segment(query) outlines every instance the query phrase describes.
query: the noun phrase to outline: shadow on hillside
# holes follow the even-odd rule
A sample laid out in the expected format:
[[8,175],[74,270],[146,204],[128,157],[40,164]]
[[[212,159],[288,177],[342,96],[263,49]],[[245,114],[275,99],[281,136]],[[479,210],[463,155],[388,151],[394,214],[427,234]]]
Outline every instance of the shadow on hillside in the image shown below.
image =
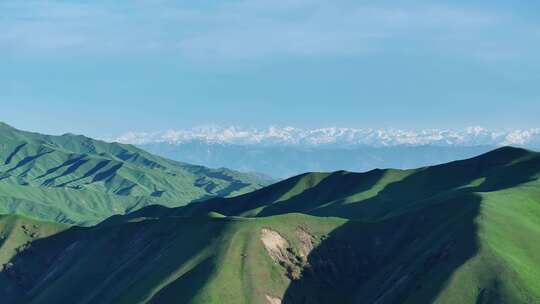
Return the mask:
[[[303,174],[274,184],[247,194],[231,198],[215,198],[205,201],[193,203],[183,207],[177,208],[179,213],[187,215],[202,214],[212,211],[218,212],[230,216],[240,215],[251,210],[257,210],[264,207],[260,214],[252,214],[249,216],[268,216],[278,214],[294,212],[304,212],[308,209],[314,208],[318,206],[328,198],[336,195],[337,191],[341,197],[345,197],[354,193],[365,191],[374,186],[384,176],[384,170],[373,170],[365,173],[354,173],[342,171],[334,172],[325,177],[317,184],[312,181],[305,181],[304,178],[309,178],[309,174]],[[297,184],[302,182],[307,183],[307,189],[296,195],[288,199],[274,203],[293,189]]]
[[27,164],[31,163],[37,159],[46,155],[55,152],[52,150],[39,149],[41,150],[35,155],[27,156],[21,160],[13,167],[5,172],[9,173],[13,172]]
[[474,221],[480,211],[480,197],[472,194],[425,208],[417,212],[375,223],[366,223],[351,221],[333,231],[310,254],[308,258],[309,267],[304,270],[300,279],[292,282],[285,293],[283,303],[306,304],[339,303],[403,303],[407,301],[414,303],[429,303],[436,297],[454,270],[464,263],[478,251],[476,239],[477,228]]
[[[352,219],[374,220],[392,216],[394,212],[419,202],[433,199],[440,200],[442,195],[454,195],[460,192],[470,192],[473,187],[478,187],[478,183],[485,188],[476,191],[490,191],[529,181],[534,173],[538,173],[538,157],[526,162],[515,162],[521,158],[531,154],[527,150],[512,148],[501,148],[471,159],[418,169],[404,179],[387,185],[372,197],[352,202],[350,196],[367,191],[379,183],[386,174],[393,173],[389,170],[374,170],[363,173],[355,173],[339,171],[330,174],[317,183],[312,180],[316,174],[303,174],[244,195],[232,198],[217,198],[192,204],[178,209],[178,214],[191,215],[214,211],[227,215],[266,216],[295,212],[299,212],[319,216],[334,216]],[[304,187],[304,191],[282,201],[282,197],[300,187]],[[393,172],[399,175],[399,171]]]
[[340,200],[355,194],[367,191],[375,186],[383,177],[386,171],[384,170],[376,169],[363,173],[355,173],[343,171],[338,171],[331,174],[325,178],[315,187],[310,188],[286,200],[274,203],[269,205],[260,212],[257,216],[269,216],[286,213],[299,212],[308,212],[313,209],[320,207],[323,203]]
[[540,172],[540,157],[535,157],[527,161],[515,163],[515,161],[529,153],[525,150],[512,148],[502,148],[474,158],[420,169],[415,173],[399,181],[389,184],[372,198],[352,203],[344,203],[338,200],[327,206],[322,206],[308,213],[319,216],[336,216],[351,219],[361,219],[368,220],[381,219],[412,208],[417,208],[423,204],[427,204],[450,198],[465,193],[474,192],[495,191],[513,187],[533,180],[535,175]]
[[14,149],[7,157],[4,163],[4,165],[8,165],[12,160],[17,153],[28,144],[26,143],[22,143],[20,144],[14,148]]
[[[390,184],[375,197],[346,210],[346,217],[361,216],[361,212],[368,212],[367,219],[386,218],[378,221],[362,222],[352,220],[331,232],[308,256],[308,265],[298,280],[293,280],[284,295],[283,303],[380,303],[430,303],[435,300],[455,270],[475,255],[479,251],[478,228],[475,222],[480,213],[482,197],[475,192],[502,190],[535,180],[540,170],[540,158],[536,157],[526,162],[514,162],[523,155],[523,151],[502,149],[487,156],[428,168],[420,171],[398,182]],[[400,213],[384,217],[397,208],[401,208]],[[422,200],[415,201],[415,196]]]
[[[400,181],[388,185],[373,198],[329,212],[323,215],[343,215],[348,218],[367,218],[369,222],[352,220],[331,232],[308,256],[309,267],[304,268],[300,279],[292,281],[285,293],[283,303],[420,303],[430,303],[437,297],[455,270],[478,252],[478,228],[475,222],[481,211],[481,196],[475,192],[502,190],[533,180],[540,169],[540,160],[536,158],[524,163],[513,162],[523,155],[519,150],[502,150],[490,155],[420,170]],[[0,285],[7,281],[9,286],[0,288],[0,297],[6,302],[3,292],[10,287],[21,304],[44,295],[49,302],[100,303],[108,299],[116,301],[135,302],[145,298],[156,283],[170,276],[208,245],[208,241],[221,233],[223,226],[216,220],[161,218],[157,220],[136,218],[178,214],[183,214],[181,208],[171,209],[159,206],[150,206],[127,216],[113,217],[94,228],[72,228],[52,236],[34,241],[16,254],[0,273]],[[385,171],[374,170],[363,174],[336,172],[323,179],[316,188],[311,188],[275,206],[268,213],[310,210],[329,199],[342,198],[372,188],[381,178]],[[211,257],[199,261],[182,276],[166,284],[155,297],[157,303],[189,303],[206,282],[215,265]],[[248,202],[250,208],[255,208],[275,199],[288,192],[303,176],[240,197],[228,200],[221,199],[195,204],[202,209],[206,203],[215,211],[232,215],[246,207],[242,202]]]
[[[22,304],[35,300],[50,303],[89,303],[120,302],[133,303],[151,299],[157,303],[189,303],[197,293],[206,283],[215,266],[212,256],[197,260],[191,260],[203,251],[209,240],[220,234],[224,227],[220,220],[185,219],[181,221],[169,219],[129,223],[102,225],[90,228],[73,227],[52,236],[36,240],[24,246],[0,271],[0,296],[2,303]],[[182,276],[175,278],[175,272],[188,262],[192,264]],[[155,295],[154,289],[163,284]],[[172,281],[163,281],[171,276]]]
[[187,215],[202,214],[212,211],[218,212],[227,215],[238,215],[247,210],[245,205],[249,205],[249,209],[255,209],[264,206],[269,201],[275,200],[284,195],[288,191],[307,174],[303,174],[291,178],[243,195],[231,198],[223,198],[217,197],[195,202],[178,208],[180,213]]

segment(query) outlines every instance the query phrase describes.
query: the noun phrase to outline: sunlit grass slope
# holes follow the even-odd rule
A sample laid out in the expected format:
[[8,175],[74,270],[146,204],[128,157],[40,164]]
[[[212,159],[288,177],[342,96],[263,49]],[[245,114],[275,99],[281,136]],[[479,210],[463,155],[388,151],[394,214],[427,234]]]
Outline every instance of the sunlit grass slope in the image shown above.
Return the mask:
[[1,248],[0,298],[12,303],[393,303],[540,303],[540,182],[540,158],[537,153],[513,148],[503,148],[472,159],[410,171],[382,170],[360,174],[343,172],[305,174],[239,197],[212,200],[174,209],[156,206],[147,207],[126,216],[115,216],[95,227],[81,228],[41,222],[16,216],[0,217]]
[[227,199],[213,199],[203,203],[191,205],[185,208],[180,208],[177,212],[185,214],[194,214],[214,211],[227,215],[236,215],[258,217],[294,212],[300,212],[320,216],[336,216],[346,218],[371,220],[388,218],[409,210],[467,193],[491,192],[523,185],[528,183],[536,187],[540,171],[540,154],[523,149],[504,147],[474,158],[428,167],[410,170],[378,169],[363,173],[341,171],[329,173],[307,173],[279,182],[267,187],[238,197]]
[[168,206],[182,206],[192,201],[217,196],[233,196],[259,188],[268,182],[254,176],[225,169],[213,169],[176,162],[152,155],[133,146],[114,143],[108,143],[81,136],[69,134],[58,136],[51,136],[21,131],[0,123],[0,213],[7,214],[13,213],[36,218],[68,223],[88,224],[97,222],[113,214],[122,214],[148,205],[157,204]]

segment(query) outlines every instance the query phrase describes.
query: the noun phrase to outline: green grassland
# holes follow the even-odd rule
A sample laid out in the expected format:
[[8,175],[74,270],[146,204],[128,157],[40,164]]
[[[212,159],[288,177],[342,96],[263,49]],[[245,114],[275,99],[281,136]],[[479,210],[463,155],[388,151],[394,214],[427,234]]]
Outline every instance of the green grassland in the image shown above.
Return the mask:
[[133,146],[100,141],[77,135],[67,134],[60,136],[51,136],[17,130],[0,122],[0,214],[16,214],[39,219],[74,224],[85,225],[94,224],[114,214],[124,214],[149,205],[158,204],[171,207],[181,206],[191,202],[217,196],[224,197],[246,193],[264,186],[270,182],[253,175],[245,174],[225,169],[211,169],[173,161],[152,155]]
[[39,221],[19,216],[0,217],[0,298],[10,303],[356,303],[540,303],[540,154],[517,148],[502,148],[475,158],[413,170],[376,170],[364,173],[337,172],[304,174],[243,195],[224,199],[212,199],[174,208],[152,205],[126,215],[116,215],[93,227],[79,227]]

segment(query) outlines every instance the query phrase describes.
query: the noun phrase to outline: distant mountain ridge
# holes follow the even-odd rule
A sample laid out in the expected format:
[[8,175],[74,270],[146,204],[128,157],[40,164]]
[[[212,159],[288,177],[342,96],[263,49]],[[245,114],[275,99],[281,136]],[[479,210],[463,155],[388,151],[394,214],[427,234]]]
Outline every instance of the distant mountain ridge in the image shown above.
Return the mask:
[[352,171],[365,171],[377,168],[389,168],[406,169],[432,165],[475,156],[487,152],[500,146],[511,145],[540,149],[540,129],[510,130],[504,131],[490,130],[479,127],[472,127],[461,130],[440,130],[434,129],[415,131],[392,129],[379,129],[331,128],[305,129],[292,127],[259,129],[251,129],[235,127],[203,127],[198,128],[150,133],[131,132],[109,140],[135,144],[152,153],[172,159],[210,167],[225,167],[245,172],[260,172],[276,178],[287,178],[304,172],[345,170]]
[[211,169],[170,160],[156,156],[130,145],[105,142],[78,135],[66,134],[59,136],[52,136],[18,130],[2,122],[0,126],[0,213],[7,214],[14,213],[54,221],[79,224],[94,223],[114,214],[120,214],[153,204],[160,204],[168,206],[180,206],[190,202],[215,196],[229,196],[248,192],[261,187],[269,182],[259,177],[226,169]]
[[335,147],[348,147],[365,146],[378,147],[401,146],[422,146],[426,145],[443,146],[499,146],[512,145],[517,146],[540,147],[540,128],[505,130],[491,130],[481,127],[469,127],[462,130],[438,129],[413,130],[341,128],[335,127],[308,129],[292,127],[271,127],[264,129],[251,128],[210,126],[212,127],[198,127],[189,129],[171,130],[156,132],[129,132],[116,137],[109,138],[107,140],[140,145],[156,143],[183,144],[191,142],[198,142],[210,144],[223,144],[269,146],[292,146],[312,147],[316,146]]

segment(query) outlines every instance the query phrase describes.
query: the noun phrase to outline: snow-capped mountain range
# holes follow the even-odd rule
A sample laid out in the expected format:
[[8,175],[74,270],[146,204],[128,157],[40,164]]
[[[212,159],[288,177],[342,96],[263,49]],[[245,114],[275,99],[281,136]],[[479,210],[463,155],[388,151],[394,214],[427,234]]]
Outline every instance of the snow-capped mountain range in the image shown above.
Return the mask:
[[326,128],[310,129],[287,127],[272,127],[261,129],[211,126],[188,129],[157,132],[130,132],[108,140],[134,144],[156,154],[179,161],[211,167],[224,167],[247,172],[257,172],[278,178],[282,178],[305,172],[346,170],[353,171],[366,171],[375,168],[393,168],[406,169],[447,162],[472,157],[489,151],[498,146],[511,145],[540,150],[540,128],[520,130],[491,130],[479,127],[472,127],[461,130],[447,130],[433,129],[416,131],[393,129]]
[[141,145],[156,143],[181,144],[192,142],[201,142],[208,144],[255,145],[270,146],[306,146],[310,147],[327,146],[345,147],[350,146],[390,147],[395,146],[422,146],[426,145],[443,146],[499,146],[506,145],[540,147],[540,128],[505,130],[491,130],[480,127],[471,127],[461,130],[452,130],[430,129],[417,131],[392,129],[326,128],[309,129],[290,127],[270,127],[262,129],[234,127],[227,127],[209,126],[178,130],[170,130],[158,132],[130,132],[106,140]]

